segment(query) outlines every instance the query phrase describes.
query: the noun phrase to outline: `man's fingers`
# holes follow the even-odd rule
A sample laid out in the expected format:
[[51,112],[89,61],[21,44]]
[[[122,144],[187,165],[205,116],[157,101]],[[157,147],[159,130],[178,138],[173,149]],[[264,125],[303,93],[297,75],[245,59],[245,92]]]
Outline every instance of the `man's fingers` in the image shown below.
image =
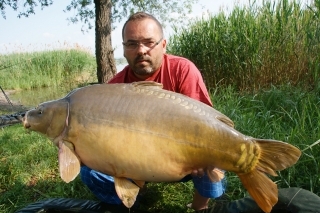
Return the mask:
[[201,169],[193,170],[191,174],[192,176],[196,176],[200,177],[204,176],[205,173],[204,172],[203,168],[199,168]]

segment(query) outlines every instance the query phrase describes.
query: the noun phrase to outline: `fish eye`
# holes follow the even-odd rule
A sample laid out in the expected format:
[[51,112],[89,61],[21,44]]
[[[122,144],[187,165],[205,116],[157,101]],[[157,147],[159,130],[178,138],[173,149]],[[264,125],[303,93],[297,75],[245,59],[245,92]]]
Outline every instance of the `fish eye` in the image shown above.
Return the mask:
[[39,106],[38,106],[37,110],[38,108],[38,114],[42,114],[43,112],[43,107]]

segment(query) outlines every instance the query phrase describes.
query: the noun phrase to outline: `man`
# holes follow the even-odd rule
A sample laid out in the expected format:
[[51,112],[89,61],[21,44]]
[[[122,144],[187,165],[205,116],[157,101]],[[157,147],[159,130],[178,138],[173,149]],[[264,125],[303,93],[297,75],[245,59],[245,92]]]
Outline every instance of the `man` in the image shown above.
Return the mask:
[[[211,101],[201,75],[199,71],[192,62],[184,58],[166,54],[166,41],[164,37],[162,27],[158,20],[153,16],[143,12],[138,12],[129,17],[122,30],[124,55],[129,65],[127,66],[112,79],[107,83],[129,83],[139,81],[153,81],[162,83],[164,89],[183,94],[200,101],[212,107]],[[84,166],[81,169],[81,177],[83,181],[101,201],[108,203],[120,204],[121,202],[116,193],[114,188],[113,177],[103,174]],[[222,181],[214,183],[210,181],[207,175],[203,171],[203,167],[198,170],[194,171],[192,177],[195,187],[195,192],[191,206],[195,210],[207,209],[209,198],[216,198],[222,195],[225,191],[224,182]]]

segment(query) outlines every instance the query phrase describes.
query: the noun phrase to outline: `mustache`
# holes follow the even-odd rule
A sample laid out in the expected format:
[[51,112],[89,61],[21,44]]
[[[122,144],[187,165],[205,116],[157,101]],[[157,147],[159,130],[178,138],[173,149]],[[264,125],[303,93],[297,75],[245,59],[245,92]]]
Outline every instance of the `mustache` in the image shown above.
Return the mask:
[[145,56],[139,56],[135,58],[134,62],[144,61],[151,62],[150,58]]

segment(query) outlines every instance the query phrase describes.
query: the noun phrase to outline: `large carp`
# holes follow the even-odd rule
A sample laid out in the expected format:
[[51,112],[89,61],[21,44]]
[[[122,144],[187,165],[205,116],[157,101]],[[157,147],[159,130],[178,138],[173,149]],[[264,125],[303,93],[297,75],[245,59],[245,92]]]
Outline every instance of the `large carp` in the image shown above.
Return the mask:
[[213,168],[229,171],[236,173],[245,187],[263,211],[270,212],[273,205],[278,201],[278,192],[276,184],[269,179],[266,174],[276,175],[275,171],[282,170],[296,163],[301,153],[299,149],[287,143],[273,140],[256,139],[242,134],[233,128],[233,123],[229,118],[218,111],[200,102],[183,95],[162,89],[162,85],[154,82],[138,82],[130,84],[105,84],[88,86],[72,91],[65,97],[58,100],[42,103],[38,107],[27,112],[23,121],[24,127],[44,134],[59,147],[59,166],[61,178],[68,183],[78,175],[81,163],[95,170],[114,176],[117,194],[126,206],[130,208],[134,204],[139,188],[146,182],[167,182],[178,181],[196,169],[206,169],[212,180],[217,180]]

